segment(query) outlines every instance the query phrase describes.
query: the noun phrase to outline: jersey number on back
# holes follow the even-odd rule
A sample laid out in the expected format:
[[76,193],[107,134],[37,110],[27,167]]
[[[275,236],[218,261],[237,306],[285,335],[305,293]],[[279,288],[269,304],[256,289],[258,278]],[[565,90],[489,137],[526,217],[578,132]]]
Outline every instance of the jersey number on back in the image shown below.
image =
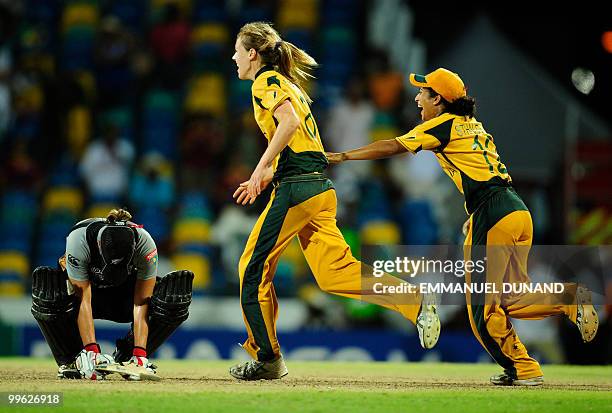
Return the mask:
[[489,143],[492,139],[490,135],[487,134],[485,139],[484,146],[479,142],[480,135],[476,135],[474,138],[474,142],[472,146],[472,150],[478,150],[482,151],[483,157],[489,168],[490,173],[494,174],[494,166],[490,161],[487,152],[494,154],[496,157],[495,161],[497,162],[497,169],[500,174],[506,174],[507,171],[500,161],[500,156],[493,150],[489,148]]

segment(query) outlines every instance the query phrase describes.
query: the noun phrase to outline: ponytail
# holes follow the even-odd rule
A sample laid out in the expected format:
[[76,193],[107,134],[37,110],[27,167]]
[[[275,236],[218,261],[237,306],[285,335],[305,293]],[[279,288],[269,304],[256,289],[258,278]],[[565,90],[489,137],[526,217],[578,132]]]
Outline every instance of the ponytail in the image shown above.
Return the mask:
[[314,77],[310,72],[318,66],[317,62],[307,53],[290,42],[280,41],[278,67],[278,71],[284,76],[299,87],[309,104],[313,101],[310,98],[303,88],[303,83]]
[[106,218],[109,223],[113,224],[118,221],[127,221],[131,219],[132,217],[131,213],[129,212],[125,209],[112,209],[108,214],[107,218]]
[[303,86],[306,81],[314,77],[310,72],[318,66],[317,62],[308,53],[289,42],[283,41],[278,33],[269,23],[261,22],[252,22],[244,25],[240,30],[238,36],[246,50],[255,49],[261,58],[262,64],[267,65],[273,65],[276,70],[299,88],[309,104],[313,102],[305,91]]

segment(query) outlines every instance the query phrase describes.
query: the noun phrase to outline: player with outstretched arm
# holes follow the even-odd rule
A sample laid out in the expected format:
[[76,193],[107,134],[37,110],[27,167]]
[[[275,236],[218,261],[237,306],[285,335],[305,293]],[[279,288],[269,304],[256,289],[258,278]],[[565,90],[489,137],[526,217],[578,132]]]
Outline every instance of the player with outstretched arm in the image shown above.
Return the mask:
[[[407,152],[415,154],[423,150],[433,151],[446,174],[451,178],[465,198],[465,207],[469,216],[465,243],[466,261],[484,246],[489,260],[486,271],[486,280],[495,282],[508,281],[530,282],[526,271],[528,251],[533,239],[533,225],[529,211],[513,187],[511,178],[497,151],[493,138],[475,117],[475,100],[466,94],[464,83],[458,75],[446,69],[440,68],[425,76],[410,74],[410,82],[419,89],[414,101],[421,110],[422,123],[404,135],[394,139],[381,140],[361,148],[340,153],[326,153],[331,164],[352,160],[365,160],[380,159]],[[546,304],[526,296],[516,297],[512,303],[505,303],[496,297],[489,299],[467,294],[467,307],[472,330],[480,342],[500,366],[504,367],[504,373],[491,377],[491,383],[498,385],[538,385],[543,383],[543,374],[538,362],[530,357],[511,324],[508,317],[520,319],[538,319],[557,314],[565,315],[576,324],[585,343],[594,338],[598,328],[598,317],[591,302],[590,293],[583,286],[568,285],[570,295],[576,298],[575,304]]]

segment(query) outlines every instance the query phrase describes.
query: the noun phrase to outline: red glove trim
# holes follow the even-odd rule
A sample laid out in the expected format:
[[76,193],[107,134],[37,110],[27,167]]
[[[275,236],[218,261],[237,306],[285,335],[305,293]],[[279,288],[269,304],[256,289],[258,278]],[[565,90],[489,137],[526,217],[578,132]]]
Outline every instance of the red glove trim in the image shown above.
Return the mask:
[[133,349],[133,356],[140,357],[147,357],[147,353],[145,349],[141,347],[135,346]]
[[90,343],[84,346],[84,349],[87,351],[91,351],[95,353],[101,353],[100,347],[97,343],[93,342],[95,343]]

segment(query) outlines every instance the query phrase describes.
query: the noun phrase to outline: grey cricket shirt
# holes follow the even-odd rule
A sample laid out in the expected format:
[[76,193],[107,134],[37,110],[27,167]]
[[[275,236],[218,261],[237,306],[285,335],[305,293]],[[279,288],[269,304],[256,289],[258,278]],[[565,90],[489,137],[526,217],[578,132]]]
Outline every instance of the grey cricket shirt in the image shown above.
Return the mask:
[[[68,236],[66,244],[66,268],[69,278],[79,281],[84,281],[89,280],[89,272],[91,257],[89,245],[86,239],[86,227],[74,229]],[[144,228],[136,227],[139,237],[135,250],[131,265],[136,269],[137,279],[146,280],[156,277],[157,273],[158,255],[156,245],[149,233]]]

